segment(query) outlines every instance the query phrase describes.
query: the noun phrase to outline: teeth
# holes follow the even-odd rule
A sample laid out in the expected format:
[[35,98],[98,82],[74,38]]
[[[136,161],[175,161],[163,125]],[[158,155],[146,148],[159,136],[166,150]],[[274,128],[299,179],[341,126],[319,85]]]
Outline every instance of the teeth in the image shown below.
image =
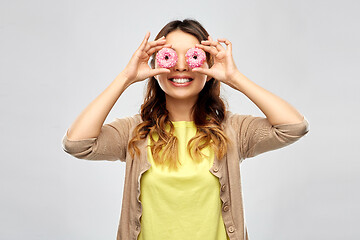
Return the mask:
[[171,81],[178,83],[185,83],[190,81],[190,79],[177,79],[173,78],[175,79],[171,79]]

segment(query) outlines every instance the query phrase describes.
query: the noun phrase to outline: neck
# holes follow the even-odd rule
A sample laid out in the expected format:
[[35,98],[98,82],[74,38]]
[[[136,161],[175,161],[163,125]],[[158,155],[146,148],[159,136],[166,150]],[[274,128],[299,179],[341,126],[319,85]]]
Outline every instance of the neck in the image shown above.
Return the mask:
[[193,121],[192,107],[193,107],[196,102],[197,99],[188,99],[186,100],[180,99],[166,98],[166,107],[169,113],[169,117],[171,121]]

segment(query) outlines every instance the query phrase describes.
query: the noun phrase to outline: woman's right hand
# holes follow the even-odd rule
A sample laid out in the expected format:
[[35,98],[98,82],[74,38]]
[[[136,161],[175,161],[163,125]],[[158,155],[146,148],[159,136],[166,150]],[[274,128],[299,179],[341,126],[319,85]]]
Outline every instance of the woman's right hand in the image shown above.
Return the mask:
[[169,73],[171,70],[164,68],[159,68],[153,69],[149,66],[148,62],[151,56],[154,52],[159,50],[165,47],[171,47],[171,44],[165,44],[166,42],[165,38],[163,37],[155,41],[149,42],[148,41],[151,32],[147,32],[144,39],[139,47],[135,52],[129,62],[125,68],[122,72],[125,76],[129,85],[136,82],[141,81],[153,76],[164,73]]

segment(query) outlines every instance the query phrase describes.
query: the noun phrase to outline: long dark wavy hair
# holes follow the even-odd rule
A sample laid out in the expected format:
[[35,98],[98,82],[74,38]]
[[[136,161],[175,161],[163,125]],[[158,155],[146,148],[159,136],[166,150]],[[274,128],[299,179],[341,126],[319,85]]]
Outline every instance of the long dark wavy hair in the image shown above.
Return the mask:
[[[180,163],[178,159],[178,142],[176,136],[174,136],[174,127],[169,118],[169,113],[166,107],[166,101],[165,94],[154,77],[148,79],[145,97],[141,109],[141,117],[143,121],[134,129],[133,136],[129,143],[128,148],[132,158],[136,154],[140,155],[140,149],[136,146],[137,142],[144,139],[149,135],[151,142],[150,146],[155,164],[168,164],[169,168],[176,169]],[[200,151],[209,145],[212,149],[220,161],[226,153],[229,140],[224,133],[221,124],[224,120],[226,109],[224,102],[220,97],[220,82],[214,78],[210,78],[200,92],[196,103],[192,109],[194,120],[197,130],[196,134],[188,143],[187,148],[190,155],[196,162],[201,162],[205,155]],[[186,19],[182,21],[176,20],[170,22],[162,28],[155,38],[155,40],[167,35],[173,31],[178,29],[194,36],[200,41],[208,39],[209,34],[198,21],[191,19]],[[206,52],[207,62],[210,68],[213,64],[213,60],[210,54]],[[151,57],[150,65],[154,69],[156,52]],[[157,140],[154,139],[154,135],[158,136]]]

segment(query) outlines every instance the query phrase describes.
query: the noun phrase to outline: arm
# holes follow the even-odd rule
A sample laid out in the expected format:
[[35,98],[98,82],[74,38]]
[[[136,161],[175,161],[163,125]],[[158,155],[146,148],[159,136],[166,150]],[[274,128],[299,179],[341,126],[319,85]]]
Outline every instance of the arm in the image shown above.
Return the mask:
[[265,114],[269,122],[273,125],[288,124],[292,124],[301,123],[304,118],[297,110],[288,103],[279,97],[256,84],[248,79],[248,78],[238,71],[236,72],[231,80],[233,88],[241,92],[247,96],[252,102],[258,106],[261,111]]
[[98,137],[104,122],[110,111],[120,96],[128,86],[127,83],[128,82],[126,76],[121,72],[110,85],[94,100],[86,107],[76,119],[68,130],[67,133],[67,138],[72,141]]
[[69,140],[79,140],[98,137],[105,120],[110,111],[120,96],[127,87],[136,82],[145,80],[147,78],[162,73],[170,71],[164,68],[152,69],[148,66],[148,61],[151,55],[156,51],[169,45],[165,45],[166,41],[167,40],[161,39],[151,42],[147,42],[151,33],[147,32],[146,36],[139,47],[133,55],[130,61],[126,67],[104,91],[84,109],[67,131],[67,136]]
[[[203,41],[196,46],[210,53],[214,58],[214,64],[210,69],[202,68],[194,68],[193,71],[208,75],[218,80],[243,93],[253,102],[257,105],[267,118],[240,115],[236,114],[231,117],[228,122],[231,127],[230,135],[236,133],[237,142],[239,147],[239,154],[241,159],[249,158],[265,152],[281,148],[295,142],[307,133],[309,125],[306,119],[294,108],[289,104],[280,98],[252,82],[239,72],[234,62],[232,55],[232,45],[230,41],[226,39],[219,39],[215,42],[209,36],[207,41]],[[226,50],[219,42],[225,43],[227,47]]]
[[[241,73],[240,73],[235,64],[232,55],[232,45],[230,41],[226,39],[218,39],[218,41],[214,41],[208,36],[209,40],[200,42],[202,43],[196,45],[196,46],[210,53],[214,58],[214,64],[210,69],[200,68],[194,68],[193,71],[206,74],[224,83],[246,95],[251,101],[255,103],[266,116],[269,122],[273,125],[298,123],[302,122],[304,118],[299,112],[288,103],[279,97],[264,89],[252,82]],[[225,43],[227,47],[226,49],[219,43],[221,42]]]
[[238,71],[237,71],[230,80],[232,87],[246,95],[252,102],[258,106],[261,111],[265,114],[267,118],[247,116],[244,119],[242,115],[235,118],[235,123],[240,125],[240,132],[239,137],[240,153],[241,159],[250,158],[266,152],[285,147],[297,141],[309,132],[309,125],[307,121],[297,110],[284,100],[261,87],[251,81]]
[[64,151],[80,159],[97,160],[115,160],[120,159],[125,160],[130,128],[139,123],[141,119],[140,115],[130,118],[117,119],[110,123],[103,125],[104,121],[117,100],[127,87],[136,82],[145,80],[146,78],[169,71],[168,69],[160,68],[152,70],[148,64],[149,57],[156,51],[164,47],[169,46],[164,39],[148,42],[150,33],[148,32],[140,46],[135,52],[127,66],[102,93],[87,106],[76,119],[66,133],[62,140],[62,144]]

